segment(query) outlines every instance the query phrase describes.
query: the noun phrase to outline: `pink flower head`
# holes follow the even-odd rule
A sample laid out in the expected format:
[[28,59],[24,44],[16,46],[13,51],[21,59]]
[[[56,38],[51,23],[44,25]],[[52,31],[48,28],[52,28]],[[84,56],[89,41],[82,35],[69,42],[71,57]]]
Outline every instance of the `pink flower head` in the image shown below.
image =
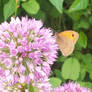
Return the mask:
[[[45,89],[49,88],[46,92],[50,92],[51,88],[50,83],[49,85],[48,81],[44,81],[49,75],[51,70],[50,67],[54,62],[57,56],[57,51],[58,47],[56,43],[55,37],[51,35],[53,35],[52,30],[48,29],[43,27],[43,23],[39,20],[31,19],[26,18],[28,17],[22,17],[21,21],[18,17],[16,19],[12,17],[10,23],[6,22],[2,23],[0,26],[0,63],[0,71],[1,75],[0,80],[0,87],[2,84],[2,89],[0,89],[0,91],[3,91],[4,89],[8,90],[12,92],[21,92],[22,87],[23,87],[24,91],[28,92],[28,87],[30,87],[25,85],[30,85],[31,81],[40,91],[40,89]],[[44,90],[42,91],[39,92],[45,92]],[[39,83],[39,87],[38,85]]]
[[91,90],[80,86],[81,85],[76,83],[70,82],[68,83],[56,88],[55,87],[53,92],[92,92]]

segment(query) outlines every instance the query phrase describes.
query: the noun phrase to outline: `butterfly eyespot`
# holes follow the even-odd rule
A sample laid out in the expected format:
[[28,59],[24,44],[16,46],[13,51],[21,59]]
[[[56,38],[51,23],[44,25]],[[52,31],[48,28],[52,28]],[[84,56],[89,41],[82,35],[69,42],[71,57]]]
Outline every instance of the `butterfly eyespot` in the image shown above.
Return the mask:
[[72,37],[74,37],[74,34],[72,34]]

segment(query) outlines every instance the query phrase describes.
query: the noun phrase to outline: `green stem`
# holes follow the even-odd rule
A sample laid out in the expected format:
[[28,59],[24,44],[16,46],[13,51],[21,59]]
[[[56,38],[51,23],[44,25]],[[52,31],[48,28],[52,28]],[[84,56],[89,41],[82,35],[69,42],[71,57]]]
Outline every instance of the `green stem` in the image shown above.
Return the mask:
[[16,0],[16,6],[14,18],[15,17],[16,19],[18,7],[18,1]]
[[61,29],[61,22],[62,16],[60,16],[58,22],[58,28],[60,32]]
[[62,19],[63,27],[64,29],[62,30],[66,30],[66,27],[64,19],[64,15],[62,15]]

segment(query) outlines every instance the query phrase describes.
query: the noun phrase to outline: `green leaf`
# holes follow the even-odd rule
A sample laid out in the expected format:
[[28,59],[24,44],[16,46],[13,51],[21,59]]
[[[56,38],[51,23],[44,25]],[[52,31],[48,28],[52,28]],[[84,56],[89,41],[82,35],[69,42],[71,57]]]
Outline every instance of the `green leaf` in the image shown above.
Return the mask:
[[7,4],[6,2],[4,5],[4,12],[3,10],[4,14],[4,19],[7,20],[10,16],[14,14],[16,7],[16,0],[9,0]]
[[75,58],[68,58],[64,63],[62,67],[62,72],[61,72],[64,79],[66,79],[77,80],[79,76],[80,69],[80,65],[77,59]]
[[92,73],[92,64],[87,64],[83,67],[85,67],[86,71],[90,73],[91,71]]
[[76,59],[81,60],[82,56],[83,56],[81,52],[77,51],[73,54],[73,57],[78,58]]
[[45,12],[44,12],[40,10],[39,10],[37,14],[35,15],[30,15],[33,17],[37,19],[40,19],[44,22],[46,20],[46,16]]
[[89,22],[92,27],[92,16],[89,17]]
[[52,5],[56,7],[56,8],[61,14],[63,11],[63,0],[49,0],[52,4]]
[[68,58],[62,55],[58,57],[57,61],[59,62],[63,62]]
[[54,18],[61,16],[61,15],[55,7],[52,7],[52,8],[49,12],[50,15]]
[[69,12],[72,12],[82,10],[87,8],[89,3],[89,0],[75,0],[71,6],[70,5]]
[[56,87],[60,86],[61,82],[62,82],[59,78],[51,77],[50,80],[49,80],[52,85],[53,88],[57,88]]
[[90,72],[89,77],[92,81],[92,72]]
[[56,77],[57,77],[61,79],[61,77],[60,72],[61,74],[60,70],[56,69],[55,68],[55,72],[54,70]]
[[65,82],[65,79],[62,77],[61,72],[60,70],[56,69],[55,68],[54,74],[55,72],[55,76],[61,80],[63,80],[60,82]]
[[87,21],[85,18],[81,18],[83,19],[80,19],[80,21],[76,21],[74,24],[73,28],[78,30],[79,29],[83,28],[84,29],[88,29],[89,27],[88,19]]
[[0,0],[0,24],[3,20],[3,5],[2,0]]
[[78,28],[82,28],[87,29],[89,28],[89,25],[88,21],[87,21],[84,19],[82,19],[78,25]]
[[48,1],[50,0],[36,0],[39,2],[41,10],[45,11],[45,13],[49,13],[49,10],[52,9],[53,5]]
[[81,57],[83,62],[86,64],[92,64],[92,54],[88,53],[86,54]]
[[87,46],[87,36],[83,33],[85,32],[80,32],[79,34],[79,38],[78,43],[80,46],[81,47],[86,48]]
[[23,2],[28,1],[26,0],[20,0]]
[[79,82],[81,86],[86,87],[92,89],[92,83],[90,82]]
[[[91,40],[92,37],[91,34],[87,36],[90,38],[88,40],[88,46],[87,44],[88,49],[92,49],[92,38]],[[90,35],[91,37],[89,37]],[[92,32],[91,31],[91,33],[92,33]]]
[[31,14],[35,14],[39,11],[40,7],[36,0],[29,0],[29,1],[22,3],[22,6],[27,13]]
[[67,9],[65,12],[72,20],[77,21],[80,19],[84,12],[82,11],[69,12]]
[[80,73],[79,76],[78,80],[82,81],[85,77],[86,73],[86,70],[83,64],[81,63]]

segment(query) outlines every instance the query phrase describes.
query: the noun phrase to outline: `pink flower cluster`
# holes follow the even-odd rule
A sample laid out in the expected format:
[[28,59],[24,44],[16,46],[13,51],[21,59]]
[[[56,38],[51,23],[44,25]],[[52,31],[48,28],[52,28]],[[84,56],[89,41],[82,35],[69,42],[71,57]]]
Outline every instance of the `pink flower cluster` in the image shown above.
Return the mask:
[[25,92],[23,91],[28,92],[28,90],[30,83],[40,89],[38,90],[41,91],[42,89],[47,90],[42,92],[50,92],[51,88],[51,84],[49,84],[48,79],[48,75],[49,77],[51,69],[50,67],[54,62],[57,56],[57,50],[58,48],[55,39],[51,30],[43,27],[43,23],[34,19],[29,19],[26,17],[22,17],[21,21],[18,17],[15,20],[12,16],[10,23],[6,22],[2,23],[0,26],[0,92]]
[[92,92],[92,91],[86,88],[82,87],[78,84],[76,83],[70,82],[68,83],[63,85],[57,88],[54,88],[53,92]]

